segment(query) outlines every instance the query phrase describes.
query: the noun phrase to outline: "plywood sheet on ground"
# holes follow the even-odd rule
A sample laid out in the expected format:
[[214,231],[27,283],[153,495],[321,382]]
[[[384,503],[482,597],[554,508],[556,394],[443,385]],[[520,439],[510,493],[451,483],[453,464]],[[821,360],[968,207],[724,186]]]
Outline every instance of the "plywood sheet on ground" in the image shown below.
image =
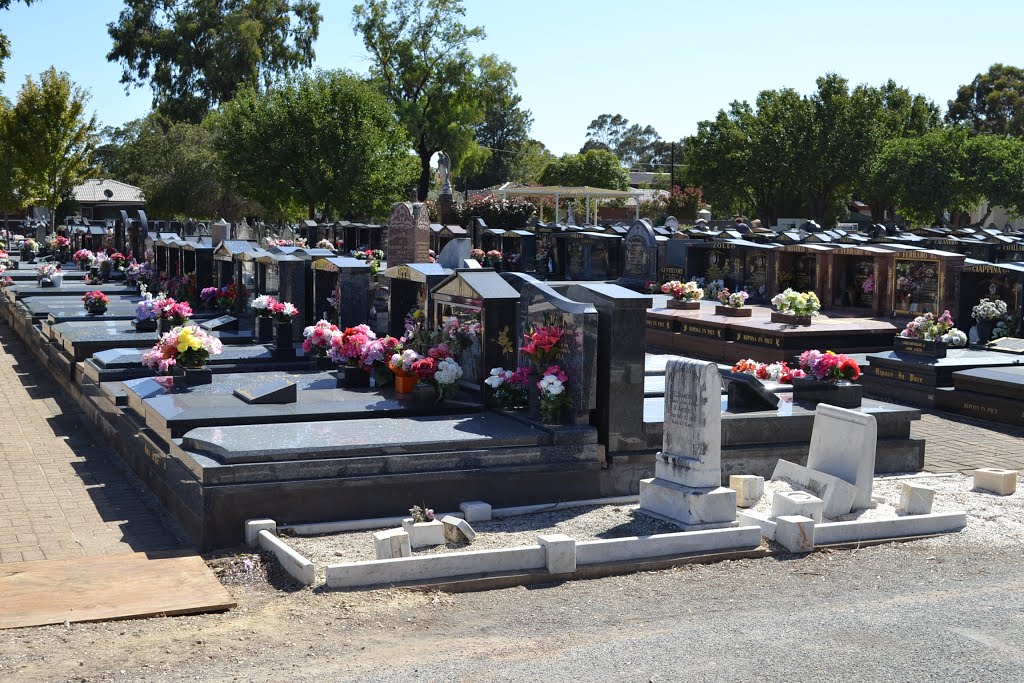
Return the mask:
[[0,564],[0,629],[78,622],[166,616],[225,610],[236,605],[201,557],[193,553],[158,553],[139,553],[68,560],[50,560]]

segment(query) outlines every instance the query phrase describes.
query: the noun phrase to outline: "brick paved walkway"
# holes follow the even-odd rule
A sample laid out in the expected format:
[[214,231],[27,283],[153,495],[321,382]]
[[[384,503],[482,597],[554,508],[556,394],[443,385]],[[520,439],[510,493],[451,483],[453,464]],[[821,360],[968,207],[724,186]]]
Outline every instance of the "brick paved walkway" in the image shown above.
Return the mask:
[[997,467],[1024,471],[1024,428],[982,421],[949,413],[934,412],[924,414],[921,420],[912,423],[912,436],[926,439],[925,460],[925,470],[932,472],[965,472],[982,467]]
[[0,324],[0,521],[0,559],[1,563],[47,559],[58,559],[167,549],[183,546],[165,526],[157,503],[105,444],[95,442],[93,432],[83,427],[84,417],[71,399],[61,395],[59,387],[49,382],[47,375],[6,324]]

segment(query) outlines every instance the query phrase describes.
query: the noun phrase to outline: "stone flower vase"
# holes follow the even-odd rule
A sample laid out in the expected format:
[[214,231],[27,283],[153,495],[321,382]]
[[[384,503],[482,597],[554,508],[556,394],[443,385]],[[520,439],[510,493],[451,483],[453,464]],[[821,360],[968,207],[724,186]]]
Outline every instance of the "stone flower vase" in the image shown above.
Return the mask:
[[701,306],[699,301],[694,300],[692,301],[688,300],[674,299],[670,298],[667,303],[667,307],[670,309],[681,310],[699,310]]
[[414,548],[441,545],[445,544],[444,525],[440,520],[435,520],[427,522],[414,522],[412,518],[406,518],[402,520],[402,528],[409,534],[410,544]]
[[272,318],[268,316],[256,316],[254,324],[256,343],[266,343],[271,341],[274,337],[274,322]]
[[274,348],[279,350],[292,348],[292,322],[287,322],[273,321],[273,340]]
[[995,325],[993,321],[982,320],[977,321],[976,328],[979,345],[987,344],[991,339]]
[[175,387],[180,387],[185,388],[202,385],[212,384],[212,370],[206,367],[198,368],[189,368],[177,365],[173,369]]
[[346,365],[338,370],[336,374],[337,380],[337,388],[352,389],[358,389],[369,388],[370,384],[370,374],[364,371],[361,367]]
[[540,390],[538,386],[540,375],[535,371],[531,371],[527,377],[527,391],[528,401],[527,406],[528,412],[528,416],[533,419],[538,419],[540,416]]

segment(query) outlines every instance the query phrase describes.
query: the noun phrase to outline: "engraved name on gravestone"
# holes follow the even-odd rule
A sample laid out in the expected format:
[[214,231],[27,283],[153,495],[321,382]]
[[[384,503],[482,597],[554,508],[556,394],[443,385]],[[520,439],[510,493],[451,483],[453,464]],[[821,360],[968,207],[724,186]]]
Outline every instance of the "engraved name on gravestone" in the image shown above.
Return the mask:
[[662,453],[657,454],[655,474],[657,478],[692,487],[717,487],[721,485],[721,379],[716,364],[686,359],[669,360],[666,370],[665,399],[666,403]]
[[636,286],[636,284],[657,279],[657,243],[654,231],[647,219],[640,219],[632,224],[624,239],[624,259],[622,276],[623,284]]

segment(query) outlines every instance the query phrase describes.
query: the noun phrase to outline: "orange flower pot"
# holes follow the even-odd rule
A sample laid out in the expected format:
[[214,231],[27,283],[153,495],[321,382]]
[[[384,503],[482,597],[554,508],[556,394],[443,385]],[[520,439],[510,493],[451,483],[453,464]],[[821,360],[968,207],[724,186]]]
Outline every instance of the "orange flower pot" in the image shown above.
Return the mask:
[[412,393],[418,381],[417,377],[413,376],[395,375],[395,387],[397,393],[405,394]]

